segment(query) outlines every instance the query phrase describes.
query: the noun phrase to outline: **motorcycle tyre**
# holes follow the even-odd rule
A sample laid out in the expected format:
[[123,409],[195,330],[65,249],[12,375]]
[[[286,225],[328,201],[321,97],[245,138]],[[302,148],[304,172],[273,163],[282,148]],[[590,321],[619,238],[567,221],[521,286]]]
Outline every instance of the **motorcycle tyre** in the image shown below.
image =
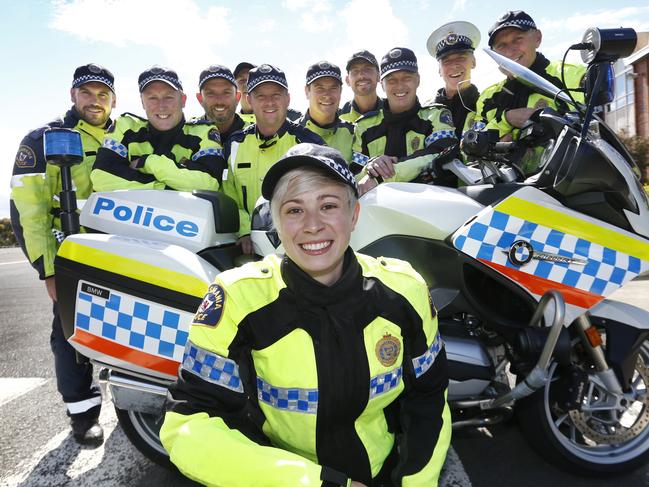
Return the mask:
[[177,471],[176,467],[171,463],[168,455],[162,446],[156,431],[155,436],[151,429],[151,425],[146,422],[148,420],[159,421],[163,418],[156,419],[151,416],[122,409],[115,407],[116,415],[118,419],[119,423],[127,437],[137,450],[150,460],[159,465],[171,470]]
[[553,465],[569,473],[586,477],[610,477],[631,472],[636,469],[647,464],[649,460],[649,445],[645,446],[647,450],[636,457],[624,462],[612,464],[603,464],[590,462],[576,456],[561,444],[553,432],[546,415],[544,387],[527,397],[518,401],[515,408],[516,416],[524,437],[528,443],[540,456]]

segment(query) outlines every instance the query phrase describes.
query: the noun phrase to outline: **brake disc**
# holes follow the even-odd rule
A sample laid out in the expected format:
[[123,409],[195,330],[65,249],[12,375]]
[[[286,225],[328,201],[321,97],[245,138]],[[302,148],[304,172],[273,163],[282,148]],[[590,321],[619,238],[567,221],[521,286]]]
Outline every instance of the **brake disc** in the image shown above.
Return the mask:
[[[644,384],[645,388],[644,396],[633,401],[628,400],[629,406],[623,412],[613,408],[608,411],[599,411],[595,413],[588,411],[572,410],[568,413],[575,427],[587,438],[599,444],[619,444],[630,441],[641,433],[649,423],[649,378],[649,371],[639,356],[635,369],[639,377],[636,377],[636,381],[640,378],[640,384]],[[631,427],[626,427],[619,422],[625,413],[634,414],[630,409],[635,409],[639,407],[640,411]],[[611,428],[608,423],[611,419],[601,420],[597,418],[596,414],[609,414],[609,411],[617,417],[617,424]]]

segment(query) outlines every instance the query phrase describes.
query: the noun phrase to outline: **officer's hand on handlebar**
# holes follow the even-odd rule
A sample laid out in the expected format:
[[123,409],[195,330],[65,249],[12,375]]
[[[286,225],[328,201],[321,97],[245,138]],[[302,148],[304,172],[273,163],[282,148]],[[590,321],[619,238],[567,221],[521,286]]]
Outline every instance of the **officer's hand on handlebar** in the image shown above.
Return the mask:
[[537,108],[518,108],[514,109],[511,109],[505,112],[505,116],[508,123],[513,126],[518,128],[522,128],[527,122],[535,111],[537,111]]
[[373,177],[390,178],[395,175],[395,171],[393,166],[397,161],[397,157],[385,155],[381,155],[369,161],[366,166],[368,174],[369,174]]

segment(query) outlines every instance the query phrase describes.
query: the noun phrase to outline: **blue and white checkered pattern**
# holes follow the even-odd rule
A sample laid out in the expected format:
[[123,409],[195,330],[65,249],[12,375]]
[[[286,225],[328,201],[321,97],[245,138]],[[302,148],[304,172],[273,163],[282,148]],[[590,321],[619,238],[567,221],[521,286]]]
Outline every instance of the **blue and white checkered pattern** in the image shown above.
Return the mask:
[[128,151],[126,147],[122,144],[114,140],[109,138],[105,138],[103,142],[102,147],[106,148],[113,151],[122,157],[127,157]]
[[204,349],[188,341],[186,346],[182,364],[183,369],[201,378],[206,381],[226,388],[236,392],[243,393],[243,388],[239,373],[239,367],[233,360],[226,358]]
[[383,74],[389,71],[394,70],[407,70],[416,72],[418,68],[418,65],[416,61],[409,60],[405,59],[400,59],[396,61],[382,66],[381,67],[381,73]]
[[197,152],[193,155],[191,159],[194,161],[201,157],[206,156],[214,155],[215,156],[223,157],[223,153],[222,149],[216,148],[209,148],[205,149],[202,149]]
[[369,159],[369,157],[361,153],[357,152],[353,152],[352,158],[352,162],[353,162],[362,166],[366,165]]
[[167,307],[109,289],[110,295],[107,299],[81,291],[82,280],[77,290],[75,327],[97,336],[147,353],[179,362],[182,360],[189,329],[193,314]]
[[370,383],[370,399],[394,389],[400,384],[403,374],[401,366],[396,369],[371,378]]
[[[649,264],[635,257],[562,232],[491,209],[481,214],[477,219],[456,234],[453,241],[456,248],[473,257],[518,270],[522,272],[602,296],[608,295],[649,267]],[[522,266],[512,265],[507,256],[512,244],[520,239],[529,242],[535,252],[542,252],[586,260],[586,264],[573,264],[532,259],[528,264]]]
[[474,121],[472,125],[471,130],[477,131],[481,131],[482,130],[486,127],[486,123],[482,122],[484,121],[477,120],[475,121]]
[[250,76],[248,81],[247,88],[249,93],[251,92],[259,85],[266,82],[272,82],[278,84],[284,88],[288,89],[287,81],[285,76],[271,73],[272,74],[264,74],[254,77],[251,81]]
[[436,51],[436,56],[439,60],[439,57],[447,52],[455,50],[470,49],[474,49],[473,42],[469,37],[460,34],[450,33],[445,37],[437,44]]
[[114,86],[112,81],[106,77],[99,74],[87,74],[89,75],[84,75],[74,79],[72,85],[74,87],[79,87],[84,84],[90,82],[94,81],[102,83],[106,85],[114,92]]
[[318,405],[318,389],[286,388],[276,387],[268,383],[258,376],[257,378],[258,400],[280,410],[309,414],[316,414]]
[[448,138],[455,138],[455,132],[452,130],[441,130],[432,133],[426,137],[424,143],[425,147],[429,146],[435,142],[441,139]]
[[438,332],[430,346],[426,352],[420,356],[413,358],[412,361],[416,378],[418,378],[424,374],[431,367],[444,344],[440,334]]
[[142,92],[145,87],[150,83],[154,81],[162,81],[167,83],[171,85],[176,89],[182,91],[182,86],[178,78],[173,76],[166,75],[166,74],[161,73],[159,74],[155,74],[144,79],[139,83],[139,91]]

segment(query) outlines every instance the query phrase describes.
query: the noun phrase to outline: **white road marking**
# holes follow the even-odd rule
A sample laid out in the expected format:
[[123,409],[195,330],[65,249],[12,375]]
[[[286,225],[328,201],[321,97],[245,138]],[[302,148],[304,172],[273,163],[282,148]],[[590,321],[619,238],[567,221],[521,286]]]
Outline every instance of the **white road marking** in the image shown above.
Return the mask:
[[24,259],[23,260],[17,261],[12,261],[8,262],[0,263],[0,266],[5,265],[10,265],[14,264],[27,263],[28,261]]
[[22,462],[7,476],[0,479],[0,487],[32,487],[68,485],[85,486],[112,485],[128,485],[128,478],[137,478],[137,473],[145,469],[149,463],[130,443],[120,428],[116,429],[117,420],[111,400],[104,400],[99,421],[104,430],[105,440],[101,446],[94,449],[78,445],[72,437],[70,429],[66,428],[53,437],[29,458]]
[[45,383],[49,379],[39,378],[0,378],[0,406],[5,404],[34,389]]
[[[73,440],[69,426],[54,436],[31,456],[17,465],[15,469],[0,475],[0,487],[33,487],[67,485],[88,486],[92,487],[100,485],[127,485],[129,481],[140,476],[142,472],[152,464],[132,446],[121,429],[116,427],[118,423],[111,400],[107,398],[103,402],[100,423],[104,429],[105,441],[99,448],[81,447]],[[471,482],[456,452],[450,447],[438,484],[443,487],[471,487]],[[1,404],[8,402],[44,383],[46,379],[32,378],[28,379],[0,379]],[[10,394],[4,392],[9,389],[16,391]]]

